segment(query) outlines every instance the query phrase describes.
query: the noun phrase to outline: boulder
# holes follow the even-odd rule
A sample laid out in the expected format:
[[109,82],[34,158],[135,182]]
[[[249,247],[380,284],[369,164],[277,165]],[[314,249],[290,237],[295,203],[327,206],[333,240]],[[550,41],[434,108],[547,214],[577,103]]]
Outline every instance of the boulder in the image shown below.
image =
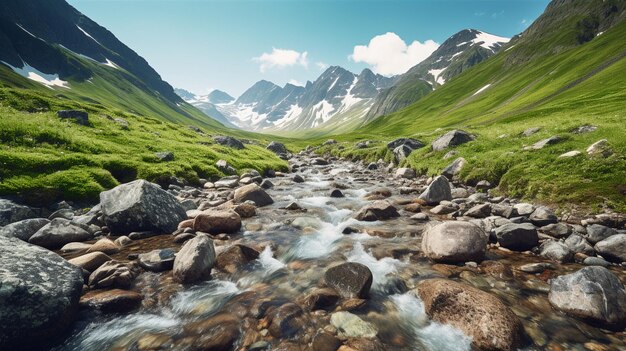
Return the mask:
[[331,288],[317,288],[312,291],[307,295],[303,298],[301,302],[304,308],[308,311],[312,311],[324,309],[332,309],[339,300],[340,296],[337,291]]
[[239,177],[235,175],[230,176],[224,177],[215,182],[214,185],[217,188],[234,188],[238,186],[239,184]]
[[101,252],[94,252],[76,257],[67,261],[72,264],[89,272],[93,272],[105,263],[111,260],[111,257]]
[[111,240],[107,238],[102,238],[94,243],[94,244],[90,246],[87,252],[101,252],[109,255],[117,253],[120,251],[120,247]]
[[127,289],[131,286],[132,282],[138,274],[137,270],[135,265],[112,260],[104,263],[89,275],[88,285],[93,288],[116,288]]
[[277,338],[288,338],[292,337],[300,331],[301,331],[305,323],[303,310],[297,305],[293,303],[287,303],[281,306],[280,306],[270,313],[269,317],[271,321],[268,329],[271,335]]
[[520,134],[523,136],[528,137],[535,134],[540,130],[541,130],[541,127],[531,127],[525,130],[525,131]]
[[59,110],[61,111],[57,111],[57,116],[61,119],[70,119],[75,120],[78,124],[86,126],[89,125],[89,120],[88,113],[84,111],[74,110]]
[[326,270],[324,277],[326,284],[334,289],[342,296],[346,298],[367,298],[372,284],[373,278],[372,273],[368,267],[362,264],[354,262],[346,262],[330,268]]
[[192,339],[193,347],[185,347],[177,349],[207,350],[208,351],[221,351],[234,350],[241,333],[240,328],[241,319],[234,315],[226,313],[220,313],[209,318],[189,323],[184,326],[184,335],[191,335]]
[[217,136],[213,138],[216,143],[225,146],[235,149],[244,149],[244,144],[239,140],[235,138],[228,136]]
[[[256,215],[256,206],[250,203],[245,203],[245,202],[235,206],[233,209],[236,213],[240,215],[241,218],[248,218],[252,217]],[[193,226],[193,222],[192,220],[192,224]]]
[[215,167],[221,172],[228,175],[235,175],[237,172],[237,170],[229,164],[226,160],[220,159],[215,163]]
[[561,223],[555,223],[539,228],[540,232],[553,237],[556,238],[561,238],[566,237],[571,234],[571,226],[570,228],[567,224]]
[[216,259],[216,255],[213,242],[207,235],[197,235],[196,237],[186,242],[178,253],[174,262],[173,276],[175,280],[185,284],[193,283],[210,278],[211,271]]
[[549,300],[553,307],[570,315],[600,326],[620,330],[626,325],[626,292],[623,285],[617,277],[607,269],[603,267],[594,266],[583,268],[574,273],[560,276],[551,280]]
[[453,130],[438,138],[432,143],[432,147],[433,151],[440,151],[445,149],[451,147],[463,144],[474,140],[474,137],[468,133],[460,130]]
[[231,246],[220,252],[215,261],[215,267],[225,272],[232,274],[236,272],[250,262],[258,258],[260,254],[258,251],[248,246],[237,244]]
[[529,217],[530,221],[537,226],[545,226],[553,223],[557,223],[558,219],[552,210],[546,207],[537,207]]
[[265,179],[260,183],[261,188],[265,189],[269,189],[274,187],[274,185],[270,180],[266,179]]
[[172,269],[176,255],[175,251],[169,247],[165,249],[158,249],[145,253],[139,254],[137,261],[140,266],[145,269],[149,271],[158,272],[164,271]]
[[295,176],[294,174],[292,181],[293,179],[293,182],[297,183],[301,183],[305,182],[304,178],[300,175],[296,174]]
[[12,223],[20,221],[25,219],[29,219],[37,217],[35,211],[29,207],[17,204],[12,201],[5,199],[0,199],[0,226],[5,226]]
[[0,350],[45,349],[42,345],[59,335],[73,322],[82,290],[83,280],[81,270],[53,252],[24,242],[18,239],[0,236],[0,305]]
[[618,233],[615,229],[603,225],[597,224],[593,224],[586,227],[587,233],[586,238],[589,243],[595,244],[612,236]]
[[174,159],[174,153],[170,151],[165,151],[161,152],[156,152],[155,155],[159,160],[159,161],[166,162],[173,161]]
[[403,144],[393,149],[393,153],[395,157],[396,161],[398,163],[405,159],[413,152],[412,148],[405,144]]
[[240,215],[236,212],[231,210],[215,210],[211,209],[202,212],[195,217],[193,224],[193,230],[214,234],[226,233],[229,234],[236,233],[241,227],[242,223]]
[[559,158],[569,158],[578,156],[582,154],[582,152],[577,150],[573,150],[562,154],[557,157]]
[[259,207],[267,206],[275,202],[273,200],[265,191],[265,190],[255,183],[252,183],[241,187],[235,190],[234,197],[234,201],[237,203],[242,203],[246,201],[252,201]]
[[471,286],[444,279],[428,279],[420,282],[417,287],[417,293],[423,301],[426,313],[431,319],[437,322],[450,325],[460,330],[466,335],[472,338],[472,346],[479,350],[493,350],[512,351],[524,346],[526,338],[523,326],[518,317],[501,301],[495,296]]
[[91,308],[99,310],[105,313],[122,313],[129,312],[139,307],[143,299],[142,295],[136,292],[132,291],[117,289],[111,290],[99,290],[91,291],[84,295],[80,299],[80,305],[83,307]]
[[340,311],[332,314],[330,320],[331,324],[336,328],[343,337],[350,338],[374,338],[378,332],[373,324],[364,321],[359,317],[349,312]]
[[57,249],[70,242],[85,241],[93,238],[93,234],[87,231],[84,227],[75,224],[69,220],[61,218],[56,218],[41,228],[29,238],[30,243],[50,249]]
[[587,241],[584,237],[576,233],[572,233],[564,242],[572,252],[577,253],[582,253],[586,255],[594,255],[595,253],[594,249]]
[[24,241],[28,241],[32,235],[36,233],[40,229],[46,225],[50,223],[50,220],[42,218],[36,218],[32,219],[27,219],[12,223],[0,228],[0,236],[10,237],[14,237]]
[[484,218],[490,216],[491,212],[491,204],[487,203],[483,204],[479,204],[474,206],[467,211],[464,215],[467,216],[477,218]]
[[425,256],[437,262],[457,263],[470,261],[479,262],[484,259],[488,241],[488,235],[478,226],[469,222],[457,221],[447,221],[429,228],[423,235],[421,247]]
[[362,208],[355,214],[354,218],[361,221],[372,221],[383,220],[392,218],[400,216],[396,208],[387,201],[385,200],[374,201],[373,203]]
[[443,169],[442,174],[443,175],[450,179],[459,174],[464,166],[465,166],[467,162],[466,161],[463,157],[460,157],[456,159],[450,164]]
[[516,251],[526,251],[538,245],[538,236],[536,228],[532,224],[528,223],[517,224],[513,223],[507,223],[495,229],[495,233],[497,240],[501,247]]
[[333,198],[344,198],[345,196],[341,190],[337,189],[333,189],[330,194],[330,197]]
[[434,179],[423,193],[418,198],[424,200],[428,204],[435,205],[445,200],[449,201],[452,200],[452,196],[451,191],[450,184],[445,176],[439,176]]
[[566,244],[562,242],[554,240],[547,240],[540,245],[539,250],[540,255],[549,259],[563,263],[572,261],[574,254]]
[[271,151],[278,155],[284,154],[288,154],[290,152],[289,151],[284,144],[278,142],[272,141],[267,145],[266,149]]
[[395,174],[396,179],[397,178],[399,178],[412,179],[416,177],[416,173],[414,169],[410,168],[398,168]]
[[142,180],[138,180],[120,185],[110,190],[100,193],[101,207],[105,222],[110,231],[115,234],[128,234],[134,231],[152,231],[162,233],[170,233],[176,230],[179,223],[187,218],[186,212],[177,199],[171,194],[161,189],[158,185]]
[[602,139],[589,146],[586,150],[587,154],[591,156],[602,157],[607,157],[613,154],[613,152],[609,144],[607,139]]
[[562,141],[564,139],[558,136],[553,136],[546,139],[541,140],[533,144],[531,148],[536,150],[541,149],[548,145],[553,145],[558,143]]
[[425,146],[422,142],[416,139],[410,138],[399,138],[392,141],[387,144],[387,148],[390,150],[394,150],[400,146],[405,145],[408,147],[413,150],[418,149]]
[[595,246],[595,250],[606,259],[613,262],[619,263],[626,262],[626,234],[617,234],[610,237],[599,242]]

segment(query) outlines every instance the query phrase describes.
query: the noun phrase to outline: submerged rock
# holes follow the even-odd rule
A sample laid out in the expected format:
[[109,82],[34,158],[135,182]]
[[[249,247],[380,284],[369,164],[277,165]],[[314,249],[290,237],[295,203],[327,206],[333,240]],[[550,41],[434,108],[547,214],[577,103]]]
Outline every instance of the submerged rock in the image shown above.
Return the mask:
[[335,327],[342,336],[352,338],[374,338],[378,332],[374,325],[363,320],[359,317],[349,312],[340,311],[332,314],[330,320],[331,324]]
[[366,265],[354,262],[346,262],[330,268],[325,273],[325,281],[327,285],[335,289],[342,296],[348,298],[352,298],[356,297],[361,298],[366,298],[369,294],[373,279],[372,273]]

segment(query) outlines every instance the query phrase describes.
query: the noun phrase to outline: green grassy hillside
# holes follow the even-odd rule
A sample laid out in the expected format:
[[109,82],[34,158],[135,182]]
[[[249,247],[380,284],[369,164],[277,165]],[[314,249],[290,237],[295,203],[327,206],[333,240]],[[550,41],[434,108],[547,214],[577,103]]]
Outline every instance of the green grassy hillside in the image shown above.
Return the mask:
[[[329,151],[337,155],[372,160],[382,157],[390,160],[392,155],[383,145],[361,150],[353,148],[353,141],[366,139],[389,140],[399,136],[413,136],[428,142],[450,129],[462,128],[477,135],[476,141],[458,148],[459,155],[470,161],[460,176],[467,181],[489,180],[506,193],[517,197],[530,198],[567,207],[576,205],[591,209],[605,206],[626,212],[626,91],[623,86],[626,79],[626,27],[623,2],[581,1],[554,1],[546,13],[505,51],[470,69],[442,87],[404,110],[381,118],[351,133],[336,138],[348,142],[340,148],[323,148],[322,152]],[[443,152],[433,153],[425,148],[415,152],[403,163],[428,174],[437,174],[453,159],[442,160]],[[586,147],[601,139],[607,139],[614,152],[609,158],[592,158],[584,154]],[[522,152],[522,147],[554,135],[562,136],[564,141],[540,150]],[[586,134],[572,134],[570,129],[585,124],[595,125],[599,130]],[[542,127],[541,131],[532,137],[524,138],[518,135],[528,127]],[[572,150],[582,150],[584,155],[568,159],[557,159],[560,154]],[[578,3],[566,15],[562,7]],[[583,23],[596,22],[591,31]]]

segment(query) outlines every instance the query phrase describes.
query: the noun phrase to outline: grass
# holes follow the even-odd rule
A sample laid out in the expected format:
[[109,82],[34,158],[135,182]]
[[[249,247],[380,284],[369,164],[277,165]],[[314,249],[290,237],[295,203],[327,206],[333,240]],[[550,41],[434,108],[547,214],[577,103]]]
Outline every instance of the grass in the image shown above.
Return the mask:
[[[247,133],[234,133],[241,137],[253,137],[244,150],[235,150],[214,143],[210,135],[225,133],[226,129],[214,129],[204,128],[205,135],[194,132],[186,125],[87,104],[45,97],[28,90],[0,88],[0,195],[16,195],[32,205],[47,205],[59,199],[95,201],[99,193],[120,183],[142,178],[165,184],[170,177],[177,176],[197,185],[199,178],[215,179],[223,175],[214,165],[217,160],[224,159],[241,172],[252,168],[262,172],[269,169],[286,170],[286,163],[264,148],[267,138]],[[83,126],[69,120],[60,120],[54,111],[64,108],[74,108],[90,111],[90,126]],[[176,157],[173,162],[160,162],[155,153],[160,151],[172,151]],[[123,129],[113,118],[124,118],[129,124],[129,130]]]

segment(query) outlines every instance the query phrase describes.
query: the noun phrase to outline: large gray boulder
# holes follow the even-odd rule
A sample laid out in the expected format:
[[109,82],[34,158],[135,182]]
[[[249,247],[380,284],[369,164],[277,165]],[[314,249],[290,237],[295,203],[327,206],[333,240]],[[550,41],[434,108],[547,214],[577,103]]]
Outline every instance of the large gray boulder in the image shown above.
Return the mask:
[[586,238],[591,244],[595,244],[610,237],[611,236],[617,234],[617,231],[614,229],[603,225],[597,224],[593,224],[586,227],[587,233]]
[[400,216],[396,208],[389,202],[385,200],[374,201],[373,203],[362,208],[355,214],[354,218],[360,221],[371,221],[384,220]]
[[216,260],[216,255],[213,242],[208,236],[201,234],[186,242],[176,256],[174,262],[173,271],[174,279],[182,283],[193,283],[199,281],[209,279],[211,270]]
[[393,150],[400,146],[405,145],[411,149],[413,150],[418,149],[425,146],[422,142],[416,139],[412,138],[398,138],[388,143],[387,146],[388,149]]
[[85,226],[76,224],[69,220],[62,218],[55,218],[49,223],[42,227],[29,238],[30,243],[50,249],[57,249],[71,242],[79,242],[89,240],[93,238],[93,234],[89,232]]
[[433,151],[440,151],[448,148],[466,143],[474,140],[474,137],[468,133],[460,130],[453,130],[438,138],[432,143],[432,147]]
[[595,244],[595,250],[607,260],[619,263],[622,262],[626,262],[626,234],[616,234],[605,239]]
[[546,207],[537,207],[529,217],[530,221],[537,226],[545,226],[553,223],[557,223],[559,218],[555,215],[553,211]]
[[252,183],[241,187],[236,190],[234,194],[234,201],[237,203],[242,203],[246,201],[252,201],[259,207],[267,206],[274,203],[273,199],[267,193],[265,190],[255,183]]
[[583,268],[575,273],[559,276],[551,281],[549,300],[552,306],[561,311],[594,324],[598,324],[604,327],[622,329],[626,323],[626,292],[623,285],[617,277],[607,269],[603,267],[594,266]]
[[18,239],[0,236],[0,296],[0,350],[45,349],[41,345],[63,332],[73,320],[82,290],[83,280],[81,270],[53,252],[24,242]]
[[32,235],[36,233],[40,229],[47,224],[50,223],[50,220],[43,218],[35,218],[33,219],[27,219],[12,223],[4,227],[0,228],[0,236],[10,237],[14,237],[24,241],[28,241]]
[[573,260],[574,252],[564,243],[559,241],[553,240],[548,240],[543,242],[539,248],[540,255],[549,259],[552,260],[564,263],[565,262],[569,262]]
[[4,226],[12,223],[26,219],[33,218],[37,217],[34,210],[27,206],[17,204],[12,201],[5,199],[0,199],[0,226]]
[[478,226],[469,222],[457,221],[448,221],[429,228],[423,235],[421,247],[425,256],[437,262],[454,263],[472,261],[479,262],[484,259],[488,241],[488,235]]
[[586,255],[594,255],[595,253],[594,249],[587,241],[583,236],[577,233],[572,233],[564,242],[569,248],[569,249],[575,253],[582,253]]
[[443,169],[442,174],[443,175],[450,179],[459,174],[466,163],[466,160],[462,157],[460,157],[456,159],[450,164],[445,168]]
[[87,126],[88,124],[89,126],[89,120],[88,113],[84,111],[76,110],[61,110],[57,112],[57,116],[62,119],[71,119],[76,121],[76,123]]
[[495,232],[499,245],[505,248],[516,251],[526,251],[538,245],[538,236],[536,228],[532,224],[528,223],[517,224],[513,223],[508,223],[496,228]]
[[100,193],[101,208],[106,224],[113,234],[121,235],[136,231],[151,231],[163,233],[170,233],[176,230],[179,223],[187,218],[186,212],[179,202],[173,195],[162,189],[157,185],[144,180],[138,180],[120,185],[110,190]]
[[219,144],[225,146],[236,149],[244,149],[244,144],[239,140],[235,138],[228,136],[216,136],[215,138],[214,136],[214,141]]
[[445,176],[439,176],[434,179],[423,193],[418,198],[424,200],[428,204],[435,205],[445,200],[450,201],[452,200],[452,197],[450,184]]
[[278,155],[285,155],[289,153],[289,151],[284,144],[278,142],[272,141],[267,145],[266,149],[271,151]]

